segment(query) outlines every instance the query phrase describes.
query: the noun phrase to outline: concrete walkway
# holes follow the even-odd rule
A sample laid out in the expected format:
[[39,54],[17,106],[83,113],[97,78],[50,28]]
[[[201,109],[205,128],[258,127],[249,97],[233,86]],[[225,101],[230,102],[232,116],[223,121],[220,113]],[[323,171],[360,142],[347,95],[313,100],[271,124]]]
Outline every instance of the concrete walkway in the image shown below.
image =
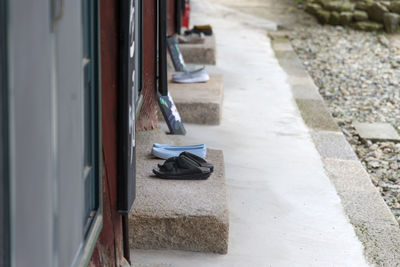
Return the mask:
[[222,122],[220,126],[208,126],[186,125],[188,143],[206,143],[209,147],[223,150],[225,156],[228,197],[230,212],[230,237],[228,255],[220,255],[173,251],[154,251],[132,250],[132,260],[135,266],[172,266],[176,267],[203,266],[367,266],[363,253],[363,249],[343,211],[342,205],[334,187],[325,173],[320,157],[311,139],[310,134],[301,117],[286,81],[286,75],[275,58],[266,31],[275,27],[274,23],[250,16],[224,7],[211,0],[192,1],[192,21],[199,24],[208,23],[212,24],[215,30],[217,41],[217,66],[208,68],[211,72],[222,73],[225,77],[225,97]]

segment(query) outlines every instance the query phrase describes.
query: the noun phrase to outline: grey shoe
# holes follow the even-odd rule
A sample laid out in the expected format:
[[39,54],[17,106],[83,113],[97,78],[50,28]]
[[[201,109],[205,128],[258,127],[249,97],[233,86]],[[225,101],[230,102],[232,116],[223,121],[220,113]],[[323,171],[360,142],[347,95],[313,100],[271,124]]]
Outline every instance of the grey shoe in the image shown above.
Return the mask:
[[196,83],[207,82],[210,78],[204,67],[203,68],[196,70],[177,73],[172,75],[172,81],[176,82],[177,83]]
[[205,35],[202,33],[191,33],[191,34],[183,36],[179,35],[178,38],[177,37],[179,43],[184,44],[200,44],[204,43],[205,39]]

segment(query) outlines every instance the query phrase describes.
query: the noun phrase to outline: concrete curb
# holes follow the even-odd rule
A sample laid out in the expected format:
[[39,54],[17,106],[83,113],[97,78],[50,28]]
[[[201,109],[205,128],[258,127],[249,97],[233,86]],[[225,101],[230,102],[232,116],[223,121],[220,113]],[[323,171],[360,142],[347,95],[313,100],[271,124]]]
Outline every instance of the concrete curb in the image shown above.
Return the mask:
[[354,227],[356,235],[363,244],[365,256],[370,263],[379,266],[400,266],[400,229],[398,224],[376,187],[372,184],[371,179],[332,117],[310,76],[306,72],[291,46],[290,42],[287,38],[287,32],[269,32],[269,37],[279,63],[288,75],[288,82],[292,89],[293,96],[305,123],[309,127],[313,141],[320,155],[327,174],[337,191],[349,220]]

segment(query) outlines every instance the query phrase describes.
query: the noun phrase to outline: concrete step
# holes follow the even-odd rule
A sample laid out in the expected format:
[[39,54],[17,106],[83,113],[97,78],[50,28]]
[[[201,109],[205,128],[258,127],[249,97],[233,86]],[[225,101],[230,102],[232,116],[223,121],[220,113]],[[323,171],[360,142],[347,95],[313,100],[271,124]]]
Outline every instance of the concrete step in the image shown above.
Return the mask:
[[216,65],[216,44],[215,33],[211,36],[205,36],[205,41],[201,44],[180,44],[179,47],[183,56],[185,63],[202,64]]
[[[227,254],[229,223],[226,194],[225,173],[223,151],[209,149],[207,153],[207,160],[214,165],[215,170],[209,179],[200,181],[189,181],[166,180],[155,178],[152,174],[152,169],[158,164],[164,161],[152,157],[150,153],[153,142],[168,142],[168,137],[164,135],[160,140],[161,133],[155,132],[139,132],[137,136],[137,196],[129,217],[130,237],[130,247],[137,249],[168,249],[201,252],[210,252],[222,254]],[[168,143],[180,143],[176,137],[172,137]]]
[[[181,84],[172,82],[170,78],[169,80],[168,89],[184,123],[188,123],[212,125],[216,125],[220,124],[222,113],[222,108],[224,92],[224,86],[223,75],[216,74],[214,75],[210,75],[210,81],[203,83]],[[163,119],[161,112],[159,112],[159,120]]]

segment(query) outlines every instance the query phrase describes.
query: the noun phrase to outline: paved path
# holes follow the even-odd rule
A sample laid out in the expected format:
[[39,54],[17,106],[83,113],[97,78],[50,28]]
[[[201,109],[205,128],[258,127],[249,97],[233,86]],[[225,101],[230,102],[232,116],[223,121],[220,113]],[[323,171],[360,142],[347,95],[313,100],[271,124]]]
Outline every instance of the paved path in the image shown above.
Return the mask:
[[210,1],[192,1],[192,20],[196,23],[211,23],[214,27],[217,39],[218,65],[208,70],[225,74],[225,98],[222,124],[218,126],[208,126],[186,125],[188,132],[187,139],[195,143],[205,143],[212,148],[223,149],[226,162],[226,171],[230,212],[230,233],[229,254],[219,255],[173,251],[150,251],[136,250],[132,251],[132,260],[139,266],[173,266],[177,267],[200,266],[349,266],[367,266],[363,254],[362,247],[344,213],[340,201],[333,186],[324,172],[321,160],[311,140],[310,135],[297,109],[289,87],[286,83],[286,75],[274,57],[266,31],[275,27],[274,23],[229,9]]

